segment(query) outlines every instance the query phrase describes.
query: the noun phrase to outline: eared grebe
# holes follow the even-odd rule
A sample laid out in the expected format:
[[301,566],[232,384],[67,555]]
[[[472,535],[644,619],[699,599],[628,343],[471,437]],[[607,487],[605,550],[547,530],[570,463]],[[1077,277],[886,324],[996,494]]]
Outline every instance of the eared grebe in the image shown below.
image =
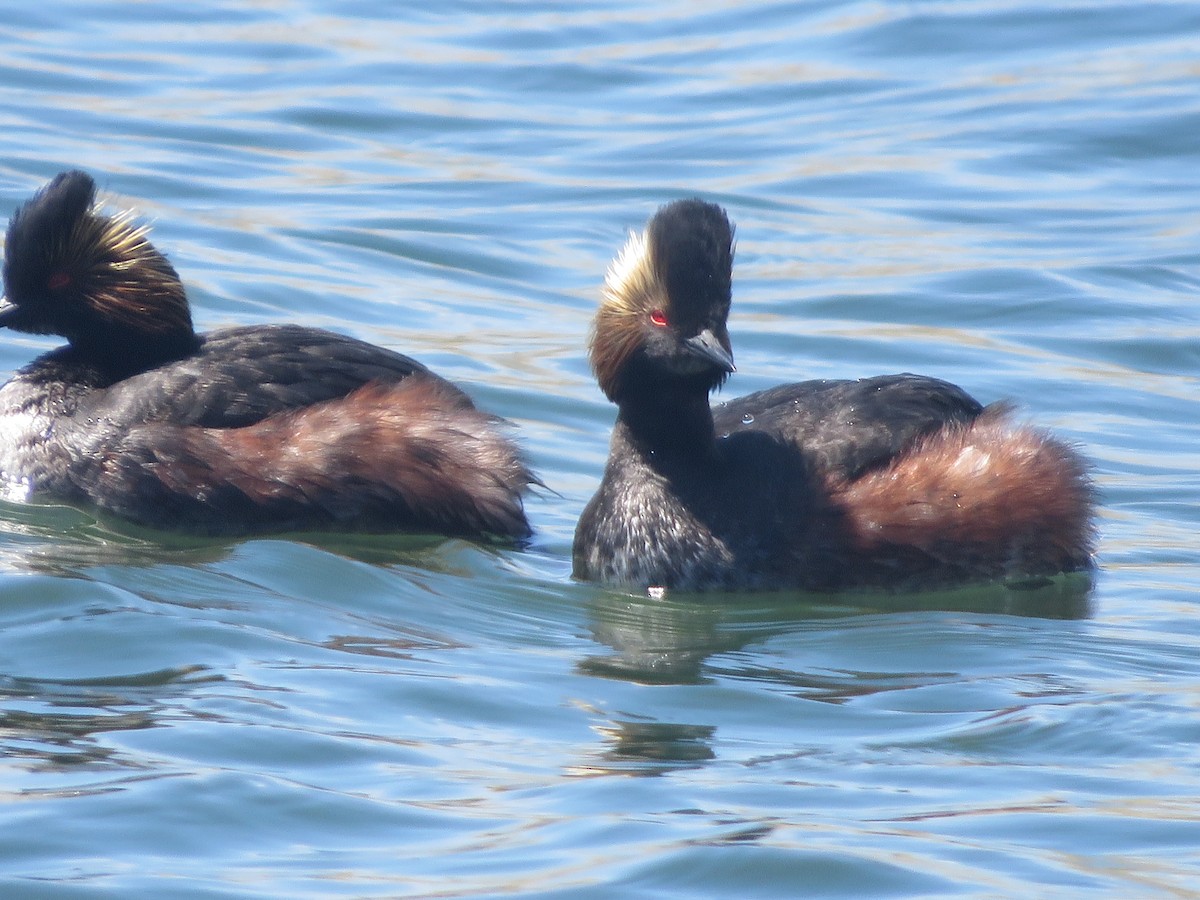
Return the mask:
[[710,408],[709,396],[734,370],[726,322],[731,300],[733,230],[722,208],[697,199],[668,203],[651,218],[644,233],[632,237],[610,269],[590,340],[590,360],[603,392],[619,407],[601,487],[583,512],[574,537],[574,575],[632,589],[929,589],[995,579],[1018,579],[1091,568],[1093,491],[1084,462],[1071,448],[1041,431],[1013,422],[1006,404],[983,407],[960,388],[933,378],[904,374],[849,381],[811,381],[777,387]]
[[97,206],[93,179],[83,172],[63,172],[14,214],[6,238],[0,325],[24,332],[62,335],[69,343],[22,368],[0,391],[0,485],[11,500],[36,495],[91,504],[145,525],[219,534],[300,529],[398,530],[519,537],[529,535],[521,494],[536,480],[503,430],[503,421],[477,410],[464,392],[406,356],[327,331],[291,325],[239,327],[195,334],[185,292],[175,271],[126,212],[108,216]]

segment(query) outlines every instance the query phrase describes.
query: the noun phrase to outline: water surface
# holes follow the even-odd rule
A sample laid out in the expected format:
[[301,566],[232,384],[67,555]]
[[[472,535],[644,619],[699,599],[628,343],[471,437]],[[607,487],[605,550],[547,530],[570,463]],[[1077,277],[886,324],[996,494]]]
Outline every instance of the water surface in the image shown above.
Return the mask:
[[[0,504],[0,894],[16,897],[782,896],[1196,896],[1200,877],[1200,454],[1200,79],[1200,9],[1193,3],[872,2],[455,3],[438,7],[284,1],[195,5],[77,2],[10,9],[0,25],[0,216],[65,167],[89,169],[117,202],[138,207],[187,283],[201,327],[286,320],[341,330],[416,356],[513,421],[552,492],[529,503],[538,537],[525,551],[420,537],[306,535],[210,542],[143,531],[64,506]],[[571,582],[568,570],[573,524],[599,478],[613,414],[588,373],[583,345],[605,267],[627,234],[667,199],[698,194],[724,204],[738,225],[731,397],[787,380],[918,370],[963,384],[984,402],[1005,397],[1085,450],[1102,493],[1100,567],[1093,590],[1069,579],[1032,592],[997,587],[913,597],[735,596],[654,602]],[[3,334],[0,372],[20,366],[54,340]]]

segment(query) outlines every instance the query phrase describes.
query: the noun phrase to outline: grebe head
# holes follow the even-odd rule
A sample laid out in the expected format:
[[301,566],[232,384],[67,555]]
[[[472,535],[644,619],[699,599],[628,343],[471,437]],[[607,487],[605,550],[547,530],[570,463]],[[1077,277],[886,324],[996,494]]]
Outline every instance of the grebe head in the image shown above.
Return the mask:
[[730,306],[733,251],[733,228],[721,207],[696,199],[675,201],[660,208],[641,234],[633,234],[609,269],[589,343],[590,362],[601,387],[610,400],[620,403],[631,391],[653,390],[652,384],[665,380],[692,386],[706,393],[722,384],[734,368],[726,322]]
[[136,350],[137,355],[170,356],[192,350],[196,343],[188,304],[181,280],[169,262],[148,240],[148,227],[135,224],[130,211],[107,215],[96,205],[96,184],[87,173],[72,171],[58,175],[13,215],[6,235],[3,275],[5,295],[0,307],[0,324],[22,332],[62,335],[78,348],[104,357]]

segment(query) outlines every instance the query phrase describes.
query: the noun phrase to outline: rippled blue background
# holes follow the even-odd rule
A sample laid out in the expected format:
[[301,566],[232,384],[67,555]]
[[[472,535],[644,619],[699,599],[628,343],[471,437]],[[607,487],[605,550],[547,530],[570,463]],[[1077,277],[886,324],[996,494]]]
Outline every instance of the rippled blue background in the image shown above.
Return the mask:
[[[344,3],[262,0],[200,4],[69,2],[8,8],[0,24],[0,217],[65,167],[89,169],[119,203],[137,206],[185,279],[202,326],[289,320],[338,329],[415,355],[515,422],[552,492],[530,502],[538,540],[524,553],[423,538],[324,536],[210,543],[145,532],[59,506],[0,505],[0,886],[3,897],[796,896],[1195,896],[1200,879],[1200,315],[1200,7],[1194,3],[864,2]],[[575,519],[599,478],[613,413],[592,382],[582,348],[604,269],[626,235],[666,199],[697,193],[726,205],[740,234],[732,331],[739,368],[726,397],[788,380],[914,370],[960,382],[985,402],[1008,396],[1088,452],[1102,493],[1100,577],[1090,597],[987,590],[914,598],[731,597],[698,603],[645,601],[571,582],[568,550]],[[11,371],[55,342],[0,335],[0,371]]]

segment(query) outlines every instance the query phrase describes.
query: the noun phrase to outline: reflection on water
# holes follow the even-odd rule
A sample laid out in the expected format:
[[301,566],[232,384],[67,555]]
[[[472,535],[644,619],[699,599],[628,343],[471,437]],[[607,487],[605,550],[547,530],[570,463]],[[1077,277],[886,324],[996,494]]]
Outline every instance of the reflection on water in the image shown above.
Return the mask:
[[711,743],[716,730],[715,726],[659,722],[639,720],[613,720],[605,724],[594,725],[593,729],[601,739],[604,748],[593,758],[570,767],[567,774],[590,776],[623,775],[645,776],[666,774],[684,767],[694,766],[716,758]]
[[205,672],[203,665],[123,676],[94,679],[56,680],[4,677],[0,684],[0,757],[20,761],[39,769],[65,769],[101,764],[141,769],[145,764],[109,748],[102,740],[105,733],[161,727],[163,687],[171,687],[175,694],[192,685],[223,680],[221,675]]
[[651,598],[610,592],[597,593],[589,605],[591,631],[597,641],[612,648],[613,654],[586,657],[578,664],[581,670],[591,674],[650,684],[691,684],[705,681],[704,665],[711,656],[743,648],[808,622],[891,612],[948,611],[1054,619],[1080,619],[1090,614],[1094,578],[1090,572],[1072,574],[1012,585],[990,584],[937,592],[835,595],[757,594]]
[[[720,680],[748,681],[801,698],[835,705],[890,692],[903,693],[958,685],[971,680],[970,674],[938,668],[938,657],[929,658],[930,668],[875,671],[845,668],[833,672],[823,665],[807,666],[803,655],[776,666],[761,662],[751,648],[797,633],[812,636],[839,622],[891,613],[955,612],[981,616],[1020,615],[1041,619],[1080,619],[1088,614],[1093,583],[1089,572],[1014,586],[993,585],[921,594],[882,594],[845,596],[783,595],[719,595],[665,598],[598,592],[588,604],[589,628],[597,642],[611,648],[611,653],[586,655],[575,665],[580,673],[645,685],[701,685]],[[593,726],[607,746],[598,759],[577,767],[591,774],[659,774],[673,766],[692,765],[715,759],[718,728],[703,721],[691,724],[613,718]],[[1031,701],[1063,693],[1062,687],[1040,675],[1023,677],[1032,683],[1024,693]]]
[[[70,575],[88,567],[109,566],[151,567],[164,564],[203,565],[227,560],[245,540],[156,531],[106,516],[98,518],[82,509],[50,503],[16,504],[0,501],[0,571]],[[510,544],[449,540],[439,535],[316,532],[257,537],[259,541],[281,540],[306,544],[333,554],[371,564],[420,567],[449,572],[461,565],[462,552],[492,555],[510,549]]]

